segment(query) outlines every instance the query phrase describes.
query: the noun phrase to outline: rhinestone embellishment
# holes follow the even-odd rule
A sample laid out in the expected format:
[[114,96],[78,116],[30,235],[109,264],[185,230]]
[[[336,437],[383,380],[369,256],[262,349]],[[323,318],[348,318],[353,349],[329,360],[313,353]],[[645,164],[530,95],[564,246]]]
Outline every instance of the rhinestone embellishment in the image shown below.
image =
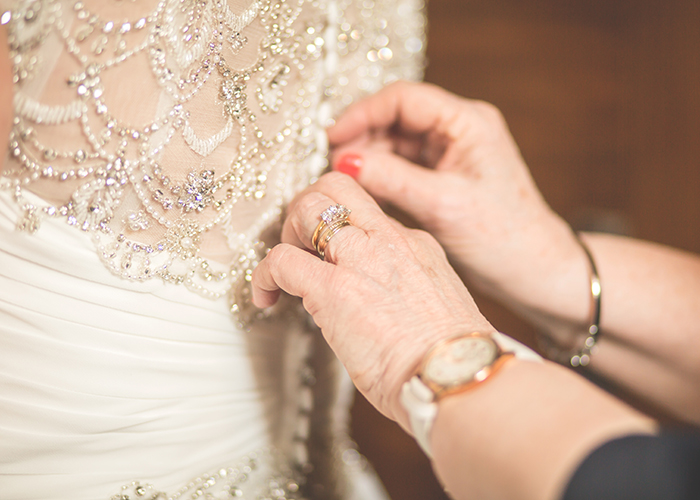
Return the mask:
[[347,219],[351,212],[352,211],[343,205],[333,205],[324,211],[320,216],[323,222],[330,226],[334,222],[335,222]]
[[[385,5],[371,0],[334,0],[336,8],[329,8],[329,0],[253,0],[244,3],[221,0],[157,0],[152,10],[123,5],[124,17],[109,19],[103,3],[71,0],[12,1],[12,10],[4,14],[13,65],[14,113],[8,168],[0,174],[0,189],[12,191],[20,216],[16,227],[29,233],[40,230],[43,218],[61,219],[90,235],[105,266],[123,278],[137,281],[159,277],[212,299],[229,297],[232,312],[255,314],[249,300],[249,275],[267,248],[255,238],[279,219],[284,204],[322,173],[327,164],[324,129],[331,117],[361,94],[372,92],[395,79],[417,79],[422,67],[411,60],[422,48],[422,0],[396,0]],[[72,61],[54,82],[66,100],[43,101],[35,80],[40,74],[53,78],[53,53]],[[210,260],[202,248],[216,247],[217,261]],[[134,96],[144,89],[152,99]],[[223,246],[227,261],[220,258]]]
[[190,172],[187,177],[187,181],[184,188],[185,193],[178,201],[178,205],[186,212],[195,211],[200,212],[213,203],[214,199],[215,186],[214,171],[207,170],[199,174],[194,172]]

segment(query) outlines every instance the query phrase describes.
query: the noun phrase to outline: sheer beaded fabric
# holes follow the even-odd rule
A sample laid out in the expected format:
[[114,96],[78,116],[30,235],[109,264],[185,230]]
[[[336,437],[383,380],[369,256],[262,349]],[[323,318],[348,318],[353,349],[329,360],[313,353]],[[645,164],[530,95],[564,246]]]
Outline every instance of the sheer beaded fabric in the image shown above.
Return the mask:
[[422,0],[82,0],[0,1],[12,62],[14,121],[0,177],[0,443],[0,496],[16,500],[66,498],[73,500],[156,498],[382,498],[346,435],[346,416],[351,386],[296,302],[289,300],[264,318],[250,305],[249,275],[274,240],[283,206],[327,167],[324,126],[346,105],[394,80],[421,77],[423,40]]

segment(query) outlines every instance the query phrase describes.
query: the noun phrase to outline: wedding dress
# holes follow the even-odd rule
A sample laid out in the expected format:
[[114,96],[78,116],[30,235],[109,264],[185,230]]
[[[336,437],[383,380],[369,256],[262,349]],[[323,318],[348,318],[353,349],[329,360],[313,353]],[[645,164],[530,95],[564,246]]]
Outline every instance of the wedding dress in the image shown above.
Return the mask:
[[284,205],[327,167],[324,127],[347,104],[395,79],[419,79],[424,29],[421,0],[23,0],[0,2],[3,23],[8,30],[14,82],[14,122],[0,180],[0,500],[208,499],[378,498],[345,431],[350,388],[346,377],[299,305],[293,298],[264,315],[250,305],[251,270],[274,242]]

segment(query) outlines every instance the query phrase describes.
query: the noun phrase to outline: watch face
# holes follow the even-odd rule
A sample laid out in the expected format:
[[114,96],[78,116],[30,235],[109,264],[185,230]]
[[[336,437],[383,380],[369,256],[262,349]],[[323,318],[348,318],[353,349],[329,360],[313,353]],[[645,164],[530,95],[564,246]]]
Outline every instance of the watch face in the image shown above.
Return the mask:
[[441,346],[432,354],[423,371],[423,376],[433,382],[443,386],[449,386],[461,384],[475,379],[479,380],[478,374],[483,368],[492,364],[498,355],[498,349],[494,341],[489,338],[476,336],[457,339]]

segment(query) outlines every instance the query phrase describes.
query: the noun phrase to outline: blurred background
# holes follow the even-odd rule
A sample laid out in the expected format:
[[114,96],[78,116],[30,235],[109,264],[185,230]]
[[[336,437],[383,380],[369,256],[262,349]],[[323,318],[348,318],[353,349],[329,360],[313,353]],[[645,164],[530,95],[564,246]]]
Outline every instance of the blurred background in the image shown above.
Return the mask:
[[[576,228],[623,233],[700,253],[700,1],[691,0],[431,0],[428,6],[427,80],[460,95],[494,102],[502,111],[540,189],[552,207]],[[429,463],[414,443],[396,425],[380,416],[359,395],[353,410],[353,430],[360,449],[374,465],[393,500],[441,500],[447,498],[435,480]],[[534,331],[511,314],[483,298],[476,298],[483,312],[498,329],[532,338]]]

